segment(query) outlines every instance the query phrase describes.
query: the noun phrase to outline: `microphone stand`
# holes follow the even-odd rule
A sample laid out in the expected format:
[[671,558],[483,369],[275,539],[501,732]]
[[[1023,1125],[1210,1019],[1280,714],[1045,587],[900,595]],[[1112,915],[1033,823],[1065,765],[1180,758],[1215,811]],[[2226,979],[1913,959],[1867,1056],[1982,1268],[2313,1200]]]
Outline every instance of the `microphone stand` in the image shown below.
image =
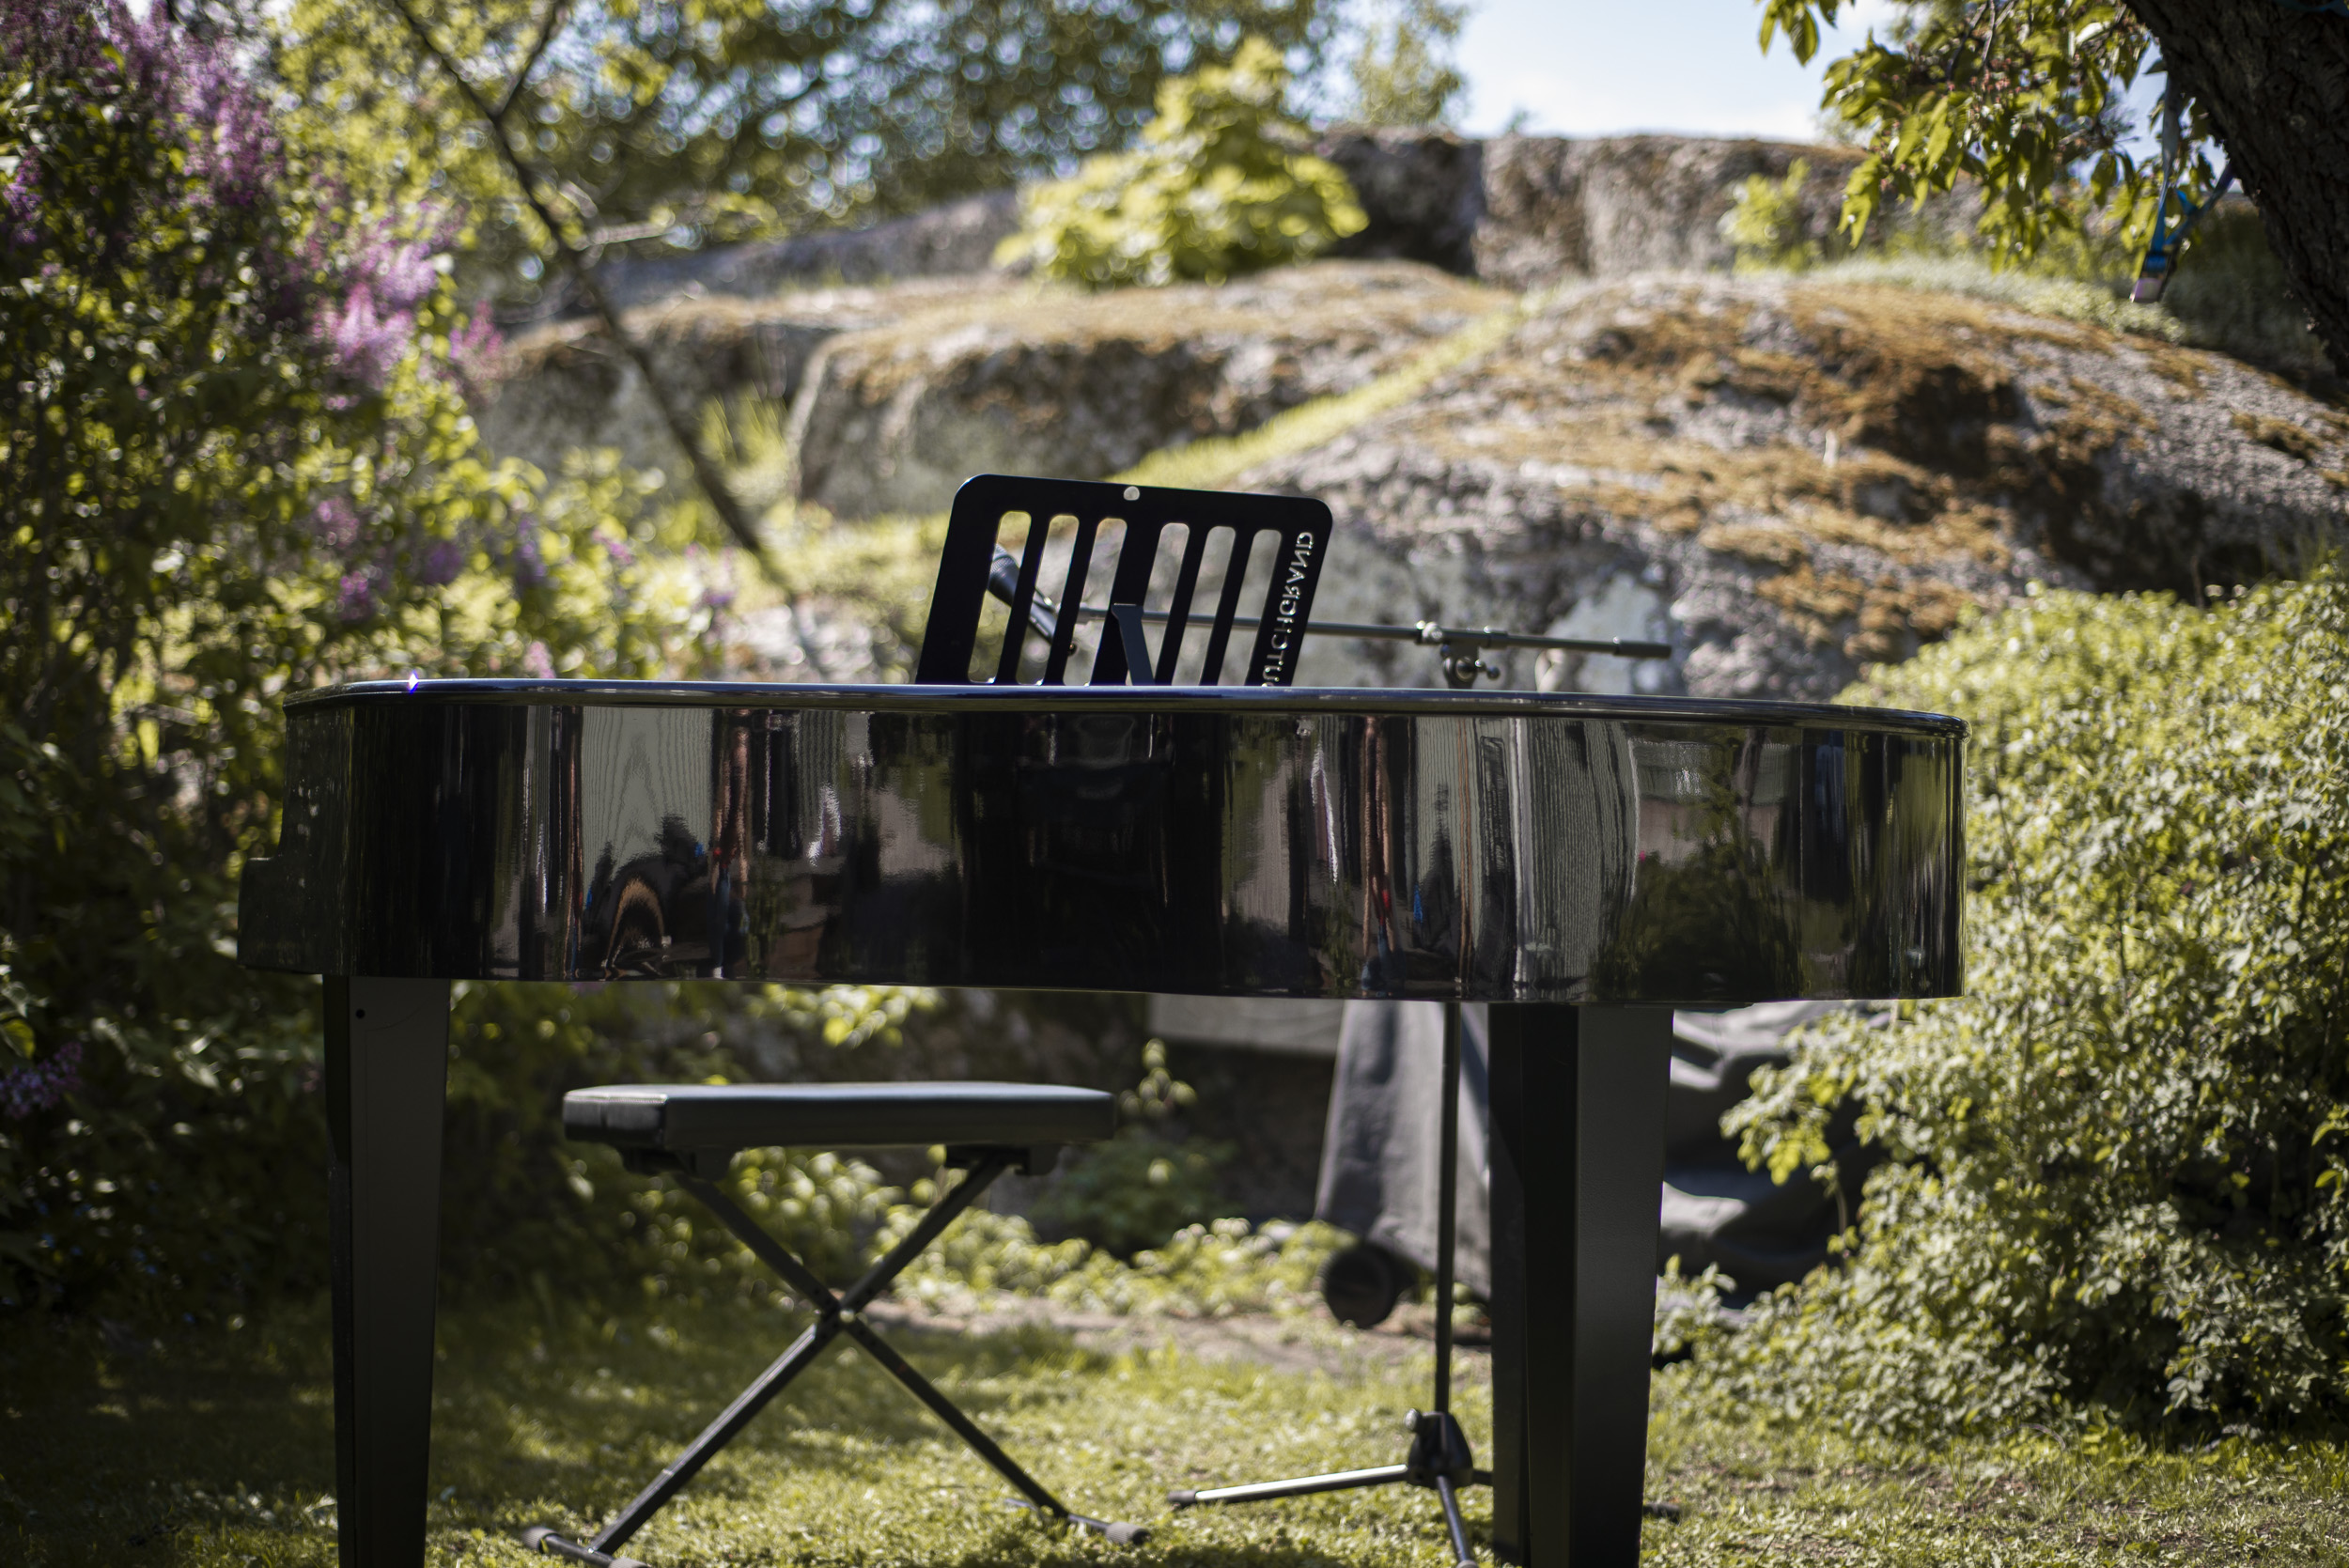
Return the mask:
[[1451,1408],[1453,1326],[1457,1186],[1457,1121],[1462,1048],[1460,1002],[1444,1003],[1436,1286],[1435,1358],[1431,1408],[1408,1412],[1404,1424],[1412,1436],[1403,1464],[1218,1488],[1170,1491],[1169,1501],[1174,1507],[1232,1504],[1401,1483],[1434,1489],[1441,1505],[1457,1568],[1477,1568],[1456,1498],[1460,1487],[1492,1483],[1490,1471],[1474,1467],[1472,1452]]

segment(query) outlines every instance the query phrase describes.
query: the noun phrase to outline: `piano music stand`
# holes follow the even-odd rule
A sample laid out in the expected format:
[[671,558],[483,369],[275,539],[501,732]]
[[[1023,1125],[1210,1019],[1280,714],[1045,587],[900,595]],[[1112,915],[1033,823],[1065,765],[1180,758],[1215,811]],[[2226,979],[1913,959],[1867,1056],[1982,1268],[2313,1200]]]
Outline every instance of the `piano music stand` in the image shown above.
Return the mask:
[[[1275,551],[1262,595],[1243,684],[1256,687],[1291,685],[1333,520],[1326,505],[1309,498],[1127,486],[1102,482],[984,474],[966,480],[955,496],[915,675],[919,685],[972,684],[983,608],[990,594],[1009,605],[1010,618],[992,675],[983,684],[1019,684],[1026,636],[1032,628],[1045,638],[1045,661],[1037,685],[1066,684],[1096,545],[1112,520],[1123,525],[1106,605],[1114,633],[1104,630],[1087,684],[1167,686],[1174,677],[1211,536],[1228,530],[1234,536],[1208,632],[1198,685],[1213,687],[1221,676],[1250,568],[1261,540],[1270,535]],[[1176,526],[1186,530],[1159,646],[1154,660],[1143,636],[1142,611],[1155,578],[1162,538]],[[1051,521],[1065,516],[1075,522],[1072,551],[1057,602],[1044,592],[1041,580]],[[1015,558],[997,542],[1002,524],[1014,514],[1029,519],[1022,553]]]

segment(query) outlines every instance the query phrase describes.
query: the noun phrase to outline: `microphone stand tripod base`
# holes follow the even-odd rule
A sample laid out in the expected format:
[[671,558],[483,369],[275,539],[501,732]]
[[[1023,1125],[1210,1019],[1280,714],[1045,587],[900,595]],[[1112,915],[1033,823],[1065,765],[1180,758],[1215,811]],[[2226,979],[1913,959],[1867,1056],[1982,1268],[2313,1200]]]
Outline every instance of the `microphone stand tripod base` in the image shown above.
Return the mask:
[[1470,1484],[1491,1485],[1491,1473],[1474,1467],[1472,1451],[1456,1419],[1450,1412],[1453,1291],[1455,1238],[1458,1089],[1461,1062],[1461,1016],[1459,1003],[1446,1003],[1439,1123],[1436,1346],[1433,1409],[1408,1411],[1405,1422],[1412,1442],[1403,1464],[1219,1488],[1171,1490],[1168,1502],[1176,1509],[1211,1504],[1232,1504],[1403,1483],[1435,1489],[1442,1508],[1457,1568],[1477,1568],[1458,1506],[1457,1490]]
[[1404,1464],[1213,1489],[1170,1491],[1169,1501],[1175,1508],[1249,1502],[1401,1483],[1431,1488],[1438,1493],[1458,1568],[1477,1568],[1457,1503],[1457,1492],[1468,1485],[1490,1485],[1490,1472],[1473,1467],[1472,1452],[1457,1421],[1446,1411],[1408,1412],[1405,1422],[1412,1440]]

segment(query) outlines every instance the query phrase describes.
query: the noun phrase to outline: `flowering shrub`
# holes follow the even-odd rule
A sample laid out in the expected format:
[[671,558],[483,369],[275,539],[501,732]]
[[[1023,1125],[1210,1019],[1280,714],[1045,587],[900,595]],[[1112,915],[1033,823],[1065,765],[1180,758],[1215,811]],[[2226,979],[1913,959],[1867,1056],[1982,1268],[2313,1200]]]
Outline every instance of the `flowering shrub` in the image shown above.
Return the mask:
[[1797,1179],[1828,1158],[1827,1124],[1847,1104],[1886,1158],[1870,1175],[1848,1261],[1757,1304],[1748,1331],[1699,1353],[1697,1370],[1776,1409],[1900,1432],[2096,1416],[2179,1429],[2339,1421],[2349,1413],[2349,584],[2329,569],[2302,583],[2264,586],[2204,613],[2160,598],[2048,594],[1968,629],[1848,694],[1859,701],[1957,713],[1975,724],[1968,763],[1968,993],[1878,1029],[1851,1018],[1815,1024],[1728,1120],[1779,1179]]
[[462,214],[391,209],[295,142],[231,51],[151,11],[145,20],[102,0],[0,0],[0,1303],[137,1301],[172,1312],[212,1310],[308,1277],[323,1254],[313,982],[247,973],[233,962],[234,877],[241,857],[271,841],[278,784],[278,696],[348,675],[542,670],[627,675],[667,667],[706,623],[706,611],[641,548],[661,541],[627,474],[587,467],[555,481],[478,452],[459,384],[485,334],[457,309],[443,272]]

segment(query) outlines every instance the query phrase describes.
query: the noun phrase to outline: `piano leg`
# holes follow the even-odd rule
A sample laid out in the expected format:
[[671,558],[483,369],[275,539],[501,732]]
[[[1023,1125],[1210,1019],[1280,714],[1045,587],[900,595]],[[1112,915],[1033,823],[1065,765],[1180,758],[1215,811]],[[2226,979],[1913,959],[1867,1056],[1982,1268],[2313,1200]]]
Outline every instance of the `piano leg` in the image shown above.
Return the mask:
[[419,1568],[423,1561],[432,1374],[440,1181],[450,993],[448,982],[327,977],[325,1001],[326,1093],[330,1126],[337,1529],[342,1568]]
[[1494,1552],[1529,1568],[1637,1568],[1641,1526],[1652,1323],[1672,1013],[1667,1009],[1494,1004],[1489,1037],[1494,1372]]

